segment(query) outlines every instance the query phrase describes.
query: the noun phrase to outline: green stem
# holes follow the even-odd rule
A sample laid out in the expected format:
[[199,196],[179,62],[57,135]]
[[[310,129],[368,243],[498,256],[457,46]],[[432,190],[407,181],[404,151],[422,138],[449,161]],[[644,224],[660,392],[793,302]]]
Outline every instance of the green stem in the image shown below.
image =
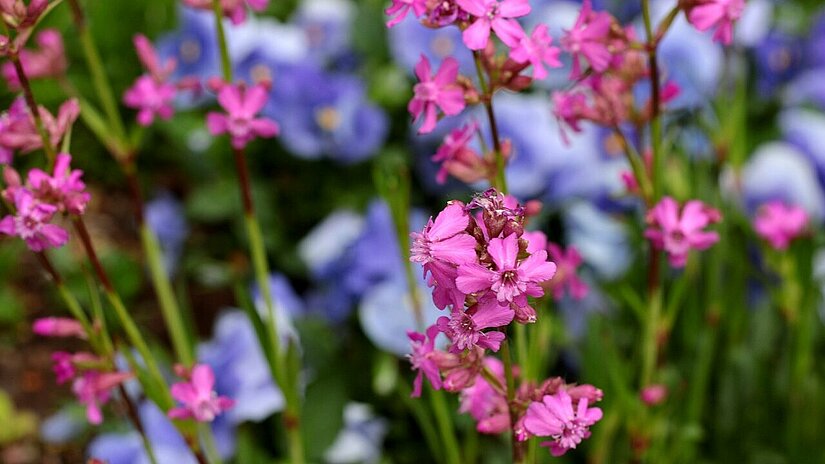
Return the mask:
[[439,439],[436,431],[436,427],[432,417],[429,412],[419,400],[410,397],[411,391],[408,385],[404,382],[398,382],[397,387],[400,398],[410,410],[417,422],[433,458],[438,462],[443,462],[443,457],[439,452]]
[[644,329],[642,349],[642,363],[640,388],[643,388],[651,384],[657,364],[659,339],[658,339],[660,323],[662,302],[662,295],[660,287],[656,287],[650,294],[650,304]]
[[203,448],[207,458],[211,464],[222,464],[222,460],[218,451],[213,433],[209,423],[198,423],[198,427],[203,444]]
[[518,416],[516,409],[515,398],[515,381],[513,371],[512,358],[509,345],[509,341],[505,339],[502,343],[500,348],[504,369],[507,391],[507,398],[511,428],[511,439],[512,459],[514,464],[523,463],[526,455],[525,443],[519,441],[517,437],[515,423]]
[[123,384],[119,384],[118,388],[121,399],[125,406],[128,417],[139,434],[144,448],[151,464],[158,464],[158,462],[152,447],[150,440],[149,440],[137,409],[128,394]]
[[230,58],[222,19],[223,17],[223,12],[220,0],[213,0],[212,4],[215,18],[215,24],[220,52],[223,76],[224,81],[231,83],[233,78]]
[[653,186],[653,196],[654,200],[658,199],[662,192],[662,172],[663,162],[661,150],[661,126],[660,109],[661,105],[660,88],[660,76],[657,58],[657,51],[658,41],[653,31],[651,19],[649,0],[642,0],[642,11],[647,40],[648,58],[651,86],[651,131],[650,135],[652,158],[652,170],[651,175]]
[[43,148],[47,156],[50,165],[53,165],[56,159],[56,154],[55,147],[52,145],[50,136],[46,131],[35,99],[27,76],[17,53],[10,55],[17,74],[24,96],[27,105],[34,122],[35,127],[42,141]]
[[490,127],[496,165],[495,175],[490,180],[493,186],[501,192],[506,194],[508,189],[507,186],[505,172],[506,161],[503,153],[492,103],[493,94],[495,89],[489,87],[484,76],[485,73],[481,61],[481,53],[474,50],[473,54],[479,83],[483,93],[482,98]]
[[430,390],[428,395],[430,399],[433,412],[434,412],[437,425],[442,438],[442,441],[446,455],[446,462],[449,464],[461,464],[461,460],[458,443],[454,433],[454,429],[451,418],[451,414],[442,390]]

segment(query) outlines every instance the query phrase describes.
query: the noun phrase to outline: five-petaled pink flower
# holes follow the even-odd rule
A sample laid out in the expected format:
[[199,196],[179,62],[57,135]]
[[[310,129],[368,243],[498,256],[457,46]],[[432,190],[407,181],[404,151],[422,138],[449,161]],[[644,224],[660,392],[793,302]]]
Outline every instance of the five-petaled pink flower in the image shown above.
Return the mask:
[[799,206],[786,204],[780,201],[772,201],[761,206],[754,221],[754,230],[773,247],[778,250],[783,250],[787,249],[791,241],[800,236],[808,225],[809,219],[807,212]]
[[645,237],[651,240],[654,247],[665,250],[668,254],[670,264],[675,267],[683,267],[686,263],[690,249],[702,250],[707,249],[720,239],[716,232],[702,230],[707,226],[721,220],[721,213],[697,200],[688,201],[680,213],[678,204],[672,197],[665,197],[648,212],[646,220],[649,226],[645,232]]
[[579,278],[576,272],[578,268],[582,263],[582,259],[577,249],[571,245],[565,250],[555,243],[549,243],[547,248],[549,252],[550,258],[557,266],[557,271],[554,277],[549,282],[549,286],[552,290],[554,299],[559,300],[564,296],[566,290],[573,299],[579,300],[584,298],[587,294],[589,289],[586,283]]
[[590,0],[584,0],[580,13],[572,29],[568,30],[561,40],[562,47],[573,56],[573,63],[571,71],[571,78],[578,78],[581,74],[580,57],[585,58],[596,72],[604,72],[610,64],[612,55],[608,47],[608,36],[612,23],[612,18],[607,12],[593,12]]
[[111,397],[111,390],[123,382],[134,376],[128,372],[102,372],[91,370],[85,372],[82,376],[77,378],[73,385],[73,391],[80,403],[86,406],[87,410],[87,420],[94,425],[99,425],[103,419],[101,408]]
[[81,179],[83,170],[72,170],[70,166],[72,157],[64,152],[57,155],[52,176],[36,167],[28,172],[28,181],[29,187],[38,200],[57,206],[60,211],[78,215],[83,214],[90,199],[90,195],[86,190],[85,184]]
[[435,352],[434,345],[435,338],[439,332],[437,325],[432,325],[427,329],[425,334],[409,331],[407,333],[411,343],[411,352],[408,356],[413,370],[418,370],[413,386],[412,397],[420,397],[422,389],[423,377],[426,376],[435,391],[441,389],[442,385],[441,376],[434,356]]
[[745,0],[697,0],[695,5],[691,6],[687,11],[687,17],[689,22],[700,31],[706,31],[714,27],[716,28],[713,39],[724,44],[730,44],[733,36],[733,22],[739,19],[743,12],[745,5]]
[[506,335],[502,332],[494,330],[483,333],[483,329],[495,328],[505,326],[513,320],[515,314],[508,304],[501,305],[495,298],[482,298],[479,302],[466,310],[453,308],[450,317],[440,317],[437,321],[437,326],[451,341],[450,351],[454,353],[477,347],[498,351]]
[[474,21],[463,33],[462,37],[465,45],[472,50],[481,50],[485,48],[488,42],[491,28],[502,42],[511,47],[516,46],[519,39],[524,33],[520,25],[514,18],[521,17],[529,14],[531,10],[528,0],[455,0],[460,7],[475,17]]
[[[10,150],[18,150],[27,153],[43,147],[43,141],[35,126],[34,120],[25,101],[22,96],[13,102],[8,111],[0,117],[0,147]],[[39,105],[38,109],[44,128],[49,136],[52,146],[58,146],[63,136],[79,115],[80,109],[78,101],[74,99],[69,99],[60,106],[57,117],[53,115],[45,108]]]
[[207,126],[211,134],[216,135],[226,133],[230,134],[232,146],[237,149],[242,149],[252,140],[257,137],[270,138],[278,134],[279,128],[276,122],[267,118],[255,118],[267,102],[267,88],[263,83],[248,87],[241,84],[237,85],[222,85],[218,93],[218,103],[225,109],[228,114],[213,112],[207,113]]
[[0,222],[0,233],[8,235],[15,235],[24,240],[31,251],[39,252],[49,248],[60,247],[68,241],[69,235],[65,229],[49,222],[58,210],[56,206],[38,201],[30,191],[24,188],[16,188],[13,193],[13,198],[16,212],[15,216],[9,215],[5,216]]
[[385,10],[385,14],[392,17],[387,21],[386,25],[389,29],[404,20],[411,9],[416,17],[422,16],[427,10],[426,0],[392,0],[392,5]]
[[413,87],[414,95],[408,105],[408,110],[414,118],[414,122],[418,121],[423,114],[425,120],[417,132],[422,134],[431,132],[435,127],[437,120],[437,108],[441,109],[445,115],[457,115],[464,109],[465,103],[463,90],[456,84],[459,64],[453,57],[446,57],[435,75],[431,75],[430,61],[422,54],[419,61],[415,67],[415,73],[420,81]]
[[544,67],[545,64],[552,68],[563,66],[559,59],[560,50],[557,47],[551,46],[552,38],[548,33],[548,26],[544,24],[539,24],[530,35],[524,34],[518,39],[517,44],[510,50],[510,58],[519,63],[525,63],[529,62],[533,68],[533,79],[544,79],[547,75],[547,71]]
[[564,454],[570,449],[575,449],[582,440],[589,437],[591,433],[589,427],[599,421],[603,414],[601,408],[588,408],[588,398],[580,398],[575,408],[571,396],[563,389],[554,394],[544,396],[542,402],[532,402],[529,406],[524,421],[524,427],[532,436],[551,437],[550,441],[541,442],[541,446],[549,446],[552,456],[560,456]]
[[169,417],[175,419],[193,419],[199,422],[211,422],[220,414],[234,406],[234,400],[224,396],[220,396],[213,390],[215,382],[214,374],[210,366],[205,364],[197,364],[192,368],[191,379],[187,382],[174,383],[171,388],[171,395],[184,406],[171,409],[168,413]]
[[173,101],[176,94],[176,88],[173,84],[156,80],[151,75],[141,75],[135,82],[124,94],[123,101],[126,106],[138,110],[137,119],[138,123],[143,126],[150,126],[154,121],[155,117],[165,120],[170,119],[174,113]]
[[[247,19],[247,5],[253,10],[259,12],[264,11],[268,5],[269,0],[221,0],[220,2],[222,11],[224,16],[230,19],[231,22],[236,25],[242,24]],[[183,0],[184,4],[197,9],[212,10],[213,6],[213,0]]]

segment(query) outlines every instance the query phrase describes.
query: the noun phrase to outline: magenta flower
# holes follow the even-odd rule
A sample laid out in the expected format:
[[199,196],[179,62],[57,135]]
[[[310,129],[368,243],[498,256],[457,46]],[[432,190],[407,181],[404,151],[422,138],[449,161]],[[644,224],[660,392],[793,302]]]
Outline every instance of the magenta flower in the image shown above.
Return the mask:
[[485,48],[489,39],[491,28],[502,42],[511,47],[516,46],[519,38],[525,34],[515,18],[529,14],[531,10],[528,0],[455,0],[458,5],[477,19],[464,31],[462,37],[465,45],[472,50],[481,50]]
[[86,406],[87,410],[87,420],[92,424],[97,425],[101,423],[103,418],[101,408],[101,406],[108,402],[111,397],[111,390],[132,377],[132,373],[126,372],[103,373],[96,371],[86,371],[83,376],[76,379],[73,385],[73,391],[80,403]]
[[743,12],[745,5],[745,0],[697,0],[695,6],[690,7],[687,13],[688,21],[697,29],[701,31],[706,31],[714,27],[716,28],[713,37],[714,40],[725,44],[731,44],[733,33],[733,22],[739,19]]
[[51,317],[46,318],[40,318],[35,320],[32,326],[32,332],[40,336],[53,337],[75,337],[85,339],[86,333],[82,325],[77,320],[69,318]]
[[437,120],[437,109],[440,108],[445,115],[458,115],[464,108],[465,104],[463,91],[456,83],[458,75],[458,62],[452,57],[445,58],[436,74],[432,75],[429,61],[423,54],[415,68],[415,73],[420,82],[414,86],[414,95],[408,105],[408,109],[416,123],[424,114],[424,122],[417,132],[421,134],[431,132],[435,127]]
[[754,221],[754,228],[758,235],[765,239],[774,249],[781,250],[787,249],[791,241],[801,235],[808,225],[809,217],[805,210],[795,205],[786,205],[780,201],[772,201],[761,206]]
[[193,419],[199,422],[211,422],[220,414],[234,406],[234,400],[223,396],[218,396],[214,390],[215,378],[211,366],[204,364],[196,364],[192,370],[191,379],[187,382],[174,383],[171,388],[171,395],[184,406],[171,409],[167,414],[171,419]]
[[69,235],[66,230],[49,222],[58,210],[57,206],[39,202],[30,191],[24,188],[16,188],[13,193],[16,212],[14,216],[10,215],[5,216],[0,222],[0,233],[8,235],[15,235],[23,239],[32,251],[39,252],[49,248],[60,247],[68,241]]
[[553,279],[549,281],[549,286],[552,290],[555,301],[563,298],[566,289],[573,299],[580,300],[586,296],[589,290],[587,284],[579,278],[576,272],[578,268],[582,263],[582,259],[577,249],[571,245],[565,250],[555,243],[549,243],[548,248],[551,260],[557,265],[557,271]]
[[[0,119],[0,147],[10,150],[19,150],[25,154],[43,147],[42,139],[36,129],[33,118],[23,98],[19,97],[12,104],[8,111]],[[59,146],[63,136],[79,115],[80,107],[76,99],[69,99],[60,106],[57,117],[53,116],[50,112],[43,107],[39,107],[40,116],[47,133],[53,146]]]
[[646,218],[649,226],[645,233],[645,237],[651,240],[654,247],[665,250],[668,254],[670,264],[675,267],[683,267],[686,263],[690,249],[702,250],[707,249],[720,239],[717,233],[702,230],[707,226],[721,220],[721,214],[716,210],[707,206],[698,200],[687,201],[680,215],[678,203],[670,197],[665,197],[649,211]]
[[[55,29],[45,29],[38,33],[35,40],[40,50],[22,50],[18,56],[28,79],[53,78],[59,77],[64,75],[68,66],[61,34]],[[7,62],[2,65],[2,74],[12,92],[21,90],[20,81],[13,62]]]
[[[466,388],[461,392],[461,404],[459,412],[470,414],[476,420],[476,428],[480,433],[491,434],[499,434],[509,429],[510,425],[509,411],[507,399],[503,394],[492,387],[482,375],[478,375],[473,385]],[[501,385],[506,385],[503,364],[497,358],[487,357],[484,361],[485,365],[494,375]]]
[[551,46],[552,38],[548,33],[548,25],[542,24],[535,27],[531,35],[524,34],[518,39],[517,44],[510,50],[510,58],[519,63],[530,63],[533,68],[533,79],[540,79],[547,77],[547,71],[544,67],[545,64],[552,68],[563,66],[559,59],[560,50],[556,47]]
[[93,365],[100,365],[103,360],[93,354],[85,352],[71,353],[59,351],[53,353],[51,357],[53,364],[52,368],[56,376],[56,383],[62,384],[74,378],[77,372],[77,366],[87,367]]
[[667,387],[661,384],[653,384],[655,385],[650,385],[642,389],[640,393],[640,398],[647,406],[654,406],[662,403],[666,398],[668,394],[668,390]]
[[441,163],[441,167],[436,175],[436,179],[439,184],[445,183],[448,174],[466,183],[473,183],[485,178],[487,169],[485,163],[479,155],[469,144],[478,131],[478,124],[474,121],[452,131],[444,138],[435,155],[431,158],[433,162]]
[[37,168],[30,170],[28,174],[28,180],[29,188],[39,201],[57,206],[58,210],[72,214],[80,215],[84,213],[91,196],[86,190],[85,184],[81,179],[83,170],[74,170],[70,169],[71,155],[64,153],[59,153],[56,159],[53,176]]
[[534,436],[551,437],[550,441],[541,442],[541,446],[549,446],[552,456],[560,456],[566,453],[569,449],[573,449],[591,434],[589,427],[599,421],[603,416],[601,408],[589,408],[587,398],[580,398],[574,410],[571,397],[566,391],[560,390],[556,394],[544,396],[542,402],[533,402],[529,405],[524,422],[525,429]]
[[562,47],[573,56],[573,65],[571,71],[571,78],[578,78],[581,74],[581,66],[580,61],[582,57],[588,61],[593,69],[598,72],[603,72],[609,67],[612,55],[608,47],[608,37],[612,23],[612,18],[607,12],[592,12],[591,0],[584,0],[581,11],[572,29],[567,32],[561,40]]
[[[244,23],[247,17],[247,5],[253,10],[259,12],[264,11],[268,5],[269,0],[221,0],[221,5],[224,16],[230,19],[233,24],[238,25]],[[184,4],[194,8],[212,11],[212,0],[183,0]]]
[[27,6],[24,0],[0,0],[0,15],[2,15],[2,21],[9,27],[13,29],[23,28],[34,25],[40,16],[48,6],[49,0],[30,0]]
[[213,112],[207,114],[207,126],[211,134],[216,135],[226,133],[230,134],[232,146],[237,149],[242,149],[252,140],[257,137],[270,138],[276,136],[280,130],[276,122],[266,118],[255,118],[267,102],[267,89],[262,83],[247,88],[242,84],[236,85],[222,85],[218,93],[218,103],[225,109],[228,114]]
[[385,10],[385,14],[392,17],[387,21],[386,25],[389,29],[401,22],[406,17],[410,10],[412,10],[415,16],[418,17],[422,16],[427,10],[426,0],[392,0],[392,5]]
[[149,75],[142,75],[135,82],[124,94],[123,101],[126,106],[138,110],[137,119],[138,123],[143,126],[148,126],[152,124],[156,117],[165,120],[170,119],[174,113],[173,101],[176,94],[176,87],[172,84],[158,81]]
[[526,296],[543,296],[543,291],[539,284],[552,278],[556,271],[556,264],[547,261],[547,252],[541,249],[518,263],[519,244],[517,234],[510,234],[503,238],[492,238],[486,248],[493,261],[494,269],[488,268],[474,262],[466,263],[459,266],[456,282],[458,289],[467,294],[485,291],[489,290],[494,293],[499,302],[515,303],[519,306],[527,306]]
[[442,388],[441,377],[434,356],[435,351],[434,346],[434,342],[439,330],[436,325],[432,325],[426,330],[426,334],[421,334],[416,332],[408,331],[407,334],[411,342],[412,351],[408,357],[412,365],[412,369],[418,371],[417,375],[414,381],[413,390],[411,394],[412,397],[420,397],[422,389],[423,377],[426,376],[434,390],[438,390]]
[[440,331],[444,333],[451,341],[450,351],[454,353],[477,347],[497,351],[505,337],[505,333],[498,331],[483,332],[484,329],[501,327],[510,323],[514,317],[514,312],[509,305],[501,305],[495,299],[489,298],[465,310],[453,308],[450,317],[440,317],[436,323]]
[[161,63],[160,59],[151,41],[145,36],[141,34],[136,34],[133,38],[133,42],[137,55],[144,67],[154,79],[160,82],[164,82],[172,75],[176,68],[178,62],[173,58],[169,58]]

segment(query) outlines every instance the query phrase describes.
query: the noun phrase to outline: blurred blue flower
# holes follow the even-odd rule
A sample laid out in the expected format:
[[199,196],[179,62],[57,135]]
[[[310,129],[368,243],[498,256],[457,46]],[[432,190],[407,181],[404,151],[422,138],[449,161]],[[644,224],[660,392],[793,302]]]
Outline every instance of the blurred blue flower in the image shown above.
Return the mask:
[[344,163],[351,163],[363,160],[374,155],[382,145],[387,134],[389,123],[385,112],[367,100],[364,84],[358,76],[328,73],[313,65],[297,66],[279,80],[279,84],[290,91],[281,90],[272,97],[277,97],[264,110],[264,114],[277,120],[281,127],[281,140],[288,150],[302,158],[315,159],[325,156]]
[[809,33],[805,51],[806,64],[811,67],[825,68],[825,8],[822,8],[814,21]]
[[144,214],[146,223],[155,234],[162,248],[163,254],[163,264],[168,275],[174,275],[178,262],[182,254],[184,242],[190,232],[185,216],[183,205],[171,193],[163,192],[145,205]]
[[356,212],[349,210],[336,210],[311,230],[298,245],[298,254],[310,270],[311,275],[318,279],[327,274],[329,267],[334,265],[344,254],[347,249],[363,232],[365,225],[365,219]]
[[803,55],[802,40],[778,30],[772,30],[754,49],[758,90],[761,96],[770,96],[778,86],[782,85],[794,77],[799,70],[802,63]]
[[250,55],[255,54],[283,63],[300,63],[308,57],[309,51],[309,41],[303,30],[294,24],[284,24],[270,18],[251,18],[239,26],[225,21],[227,40],[233,68],[237,73],[239,67]]
[[[581,2],[562,0],[545,0],[532,4],[532,13],[524,18],[526,30],[532,31],[539,24],[544,24],[548,26],[548,31],[553,40],[553,45],[558,47],[565,31],[572,29],[578,17],[581,7]],[[569,76],[572,63],[572,59],[568,53],[562,53],[559,57],[564,67],[556,69],[551,69],[546,79],[534,82],[534,84],[544,88],[561,88],[569,84]]]
[[[320,63],[342,64],[351,56],[351,31],[354,12],[354,6],[349,0],[302,0],[291,22],[303,30],[308,40],[310,57]],[[338,70],[341,66],[335,66]]]
[[72,406],[64,407],[54,414],[43,420],[40,426],[40,437],[44,442],[52,444],[64,444],[73,441],[89,428],[88,422],[85,418],[83,411],[74,405]]
[[351,402],[344,407],[343,415],[344,419],[344,426],[333,443],[324,454],[324,461],[329,464],[377,464],[381,458],[381,450],[384,438],[388,430],[388,424],[386,420],[376,416],[369,405],[361,403]]
[[825,111],[825,86],[821,84],[825,81],[825,67],[803,72],[789,84],[785,89],[782,96],[782,101],[786,106],[807,105],[812,104]]
[[389,30],[389,48],[394,61],[411,75],[422,54],[429,59],[433,69],[438,69],[442,60],[450,55],[459,62],[459,68],[462,74],[474,77],[476,72],[472,54],[462,42],[461,31],[454,27],[447,27],[434,29],[423,26],[413,15],[408,15],[406,19]]
[[784,110],[779,116],[779,125],[786,141],[792,144],[808,157],[815,167],[821,185],[825,186],[825,117],[822,113],[801,108]]
[[745,4],[745,8],[740,18],[736,23],[735,32],[733,38],[735,44],[747,47],[751,47],[755,46],[764,39],[769,32],[774,16],[774,0],[748,0]]
[[[235,401],[235,406],[224,414],[231,424],[238,424],[245,421],[260,421],[283,409],[285,403],[282,393],[272,379],[268,365],[251,322],[243,312],[238,310],[229,310],[222,313],[217,320],[212,340],[198,346],[198,357],[200,361],[210,365],[214,369],[216,381],[215,389],[218,394],[229,397]],[[282,318],[277,321],[282,325],[287,322]]]
[[158,53],[161,59],[173,58],[177,60],[177,67],[173,78],[179,78],[186,76],[194,76],[205,79],[219,74],[219,56],[214,29],[214,18],[212,13],[207,11],[200,11],[189,8],[178,8],[178,28],[158,39],[156,45]]
[[596,276],[602,279],[612,280],[622,276],[631,263],[632,255],[628,234],[622,221],[617,217],[603,212],[588,202],[580,201],[573,204],[565,210],[564,219],[567,241],[578,249],[586,265],[595,271]]

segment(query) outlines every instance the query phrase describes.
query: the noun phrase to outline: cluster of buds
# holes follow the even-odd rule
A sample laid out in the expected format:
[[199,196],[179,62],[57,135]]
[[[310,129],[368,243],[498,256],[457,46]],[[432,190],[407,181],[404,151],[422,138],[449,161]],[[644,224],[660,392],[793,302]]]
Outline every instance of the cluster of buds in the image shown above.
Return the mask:
[[[423,334],[414,332],[408,334],[412,344],[411,363],[418,373],[414,383],[413,396],[420,395],[424,377],[435,388],[462,393],[462,410],[476,418],[478,430],[484,433],[498,433],[514,429],[521,440],[534,436],[551,436],[560,449],[574,448],[587,434],[585,429],[601,417],[587,408],[587,404],[601,399],[601,392],[591,387],[566,386],[561,379],[550,379],[538,387],[527,382],[521,383],[515,403],[507,404],[503,369],[499,360],[485,356],[486,350],[498,351],[505,338],[506,327],[513,322],[528,324],[536,321],[537,315],[528,298],[543,296],[557,270],[557,264],[548,261],[548,243],[543,234],[525,231],[526,210],[513,199],[491,188],[466,205],[457,201],[450,202],[421,232],[412,234],[411,261],[422,264],[437,307],[450,312],[441,318]],[[560,401],[569,405],[574,391],[591,392],[578,411],[559,419],[552,427],[575,422],[582,424],[576,439],[561,438],[566,432],[549,430],[537,425],[531,429],[526,423],[531,409],[536,409],[540,421],[547,419],[533,403]],[[436,349],[435,340],[442,332],[450,342],[445,350]],[[574,274],[576,263],[565,263],[565,272]],[[521,425],[511,423],[511,415],[515,412]],[[559,257],[568,258],[554,244]]]
[[23,47],[31,34],[33,26],[35,25],[48,6],[48,0],[31,0],[28,5],[22,0],[0,0],[0,20],[4,23],[6,31],[14,31],[18,34],[13,38],[4,35],[0,35],[0,56],[13,55],[17,54]]

